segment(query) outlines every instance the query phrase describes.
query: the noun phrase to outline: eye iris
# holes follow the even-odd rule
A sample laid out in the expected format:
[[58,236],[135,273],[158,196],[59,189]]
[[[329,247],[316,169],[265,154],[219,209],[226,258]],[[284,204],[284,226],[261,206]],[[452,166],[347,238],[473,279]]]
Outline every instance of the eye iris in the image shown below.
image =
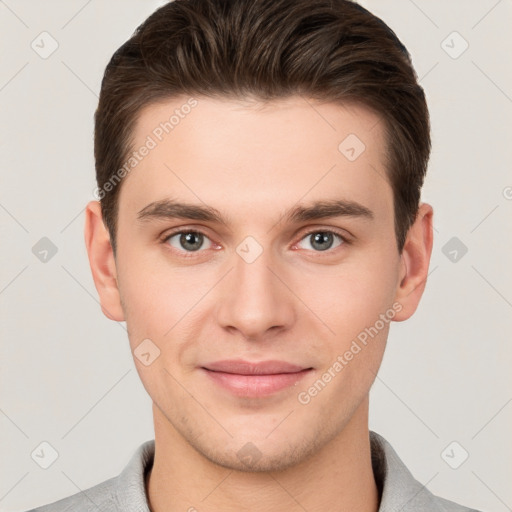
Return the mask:
[[199,233],[192,232],[184,234],[181,234],[180,239],[180,244],[186,249],[192,251],[196,251],[200,249],[202,245],[203,241],[203,235]]
[[[333,243],[333,237],[332,233],[323,232],[319,232],[311,235],[312,245],[315,249],[322,251],[329,249]],[[315,244],[324,244],[327,243],[327,245],[319,246]]]

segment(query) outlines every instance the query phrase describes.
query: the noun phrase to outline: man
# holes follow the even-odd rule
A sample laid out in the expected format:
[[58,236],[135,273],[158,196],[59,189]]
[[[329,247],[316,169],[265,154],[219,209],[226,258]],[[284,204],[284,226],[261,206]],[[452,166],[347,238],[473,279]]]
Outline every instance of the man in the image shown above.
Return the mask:
[[99,200],[87,204],[85,237],[92,273],[105,316],[125,323],[139,376],[153,401],[155,440],[143,443],[121,475],[75,495],[35,510],[43,511],[284,511],[466,511],[471,510],[433,495],[414,479],[388,443],[368,428],[368,396],[383,356],[391,321],[405,321],[415,312],[425,287],[432,246],[432,207],[419,201],[430,151],[429,117],[423,91],[418,84],[407,50],[383,22],[356,4],[345,0],[176,0],[157,10],[113,56],[104,75],[95,122],[95,153]]

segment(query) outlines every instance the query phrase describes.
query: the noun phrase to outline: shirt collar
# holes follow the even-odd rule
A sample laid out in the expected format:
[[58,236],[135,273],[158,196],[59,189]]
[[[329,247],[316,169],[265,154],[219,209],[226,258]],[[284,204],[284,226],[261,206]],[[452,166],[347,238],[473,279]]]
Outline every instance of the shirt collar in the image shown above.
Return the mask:
[[389,443],[377,433],[370,431],[370,437],[373,472],[381,498],[378,512],[430,512],[445,511],[441,504],[441,499],[437,498],[423,485],[415,479]]

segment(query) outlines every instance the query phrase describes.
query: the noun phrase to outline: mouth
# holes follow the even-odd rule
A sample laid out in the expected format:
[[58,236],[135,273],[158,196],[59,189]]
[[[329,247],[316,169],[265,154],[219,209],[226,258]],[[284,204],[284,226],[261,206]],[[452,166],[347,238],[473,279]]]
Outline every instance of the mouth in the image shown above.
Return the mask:
[[305,367],[282,361],[270,361],[252,362],[240,360],[226,360],[210,363],[200,368],[216,385],[239,397],[262,397],[274,394],[294,385],[312,371],[313,367]]

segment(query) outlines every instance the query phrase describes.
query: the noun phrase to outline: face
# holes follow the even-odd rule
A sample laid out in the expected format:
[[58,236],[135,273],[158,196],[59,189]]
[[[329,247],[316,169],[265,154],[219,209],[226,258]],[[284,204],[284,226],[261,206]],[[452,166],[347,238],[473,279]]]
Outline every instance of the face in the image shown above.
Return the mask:
[[[405,265],[397,249],[394,227],[393,197],[384,166],[385,143],[382,124],[374,113],[359,105],[342,106],[294,97],[266,104],[198,98],[193,108],[183,108],[189,98],[180,98],[153,105],[142,111],[134,132],[134,149],[152,146],[123,180],[119,198],[117,252],[114,271],[123,318],[126,322],[137,371],[158,412],[155,428],[171,430],[208,459],[226,467],[257,471],[283,469],[303,460],[335,438],[353,422],[362,422],[362,409],[382,358],[391,320],[404,320],[404,303],[399,300]],[[177,108],[182,115],[168,133],[161,126]]]

